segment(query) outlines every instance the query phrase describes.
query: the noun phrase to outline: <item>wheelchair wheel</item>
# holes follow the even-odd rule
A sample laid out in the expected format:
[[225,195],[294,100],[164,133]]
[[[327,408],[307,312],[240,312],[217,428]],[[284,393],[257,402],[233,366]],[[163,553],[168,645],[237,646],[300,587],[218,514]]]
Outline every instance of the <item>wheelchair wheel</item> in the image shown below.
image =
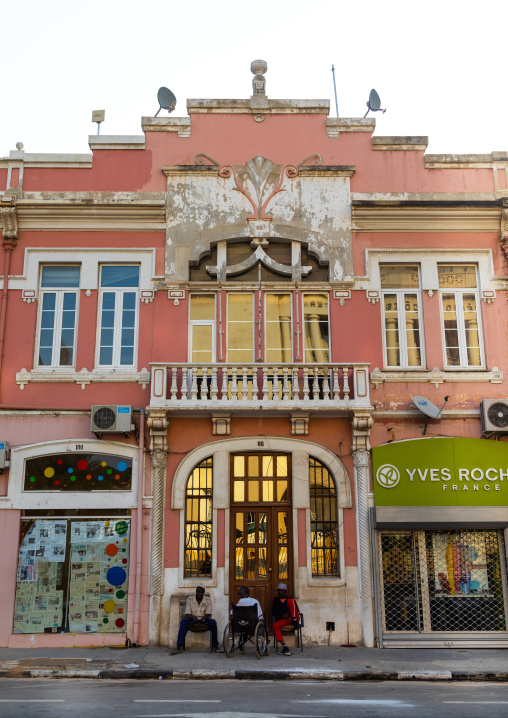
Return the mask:
[[260,659],[264,656],[269,656],[268,639],[266,625],[260,621],[256,626],[254,634],[254,644],[256,657]]
[[239,649],[239,634],[234,634],[231,622],[226,625],[224,632],[224,636],[223,643],[224,652],[228,658],[231,657],[235,650]]

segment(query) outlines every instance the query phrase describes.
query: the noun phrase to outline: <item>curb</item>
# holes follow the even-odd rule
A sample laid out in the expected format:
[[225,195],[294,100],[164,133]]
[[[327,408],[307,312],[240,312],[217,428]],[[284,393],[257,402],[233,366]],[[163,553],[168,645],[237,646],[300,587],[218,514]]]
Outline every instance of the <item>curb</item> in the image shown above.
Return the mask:
[[17,668],[0,670],[0,678],[77,679],[114,680],[207,680],[294,681],[310,680],[333,681],[407,681],[484,682],[508,682],[508,672],[484,671],[480,672],[419,670],[411,671],[391,671],[375,670],[366,671],[309,670],[302,669],[286,670],[218,670],[198,669],[186,671],[160,670],[150,668],[129,670],[118,668],[95,670],[61,670],[57,669],[29,670]]

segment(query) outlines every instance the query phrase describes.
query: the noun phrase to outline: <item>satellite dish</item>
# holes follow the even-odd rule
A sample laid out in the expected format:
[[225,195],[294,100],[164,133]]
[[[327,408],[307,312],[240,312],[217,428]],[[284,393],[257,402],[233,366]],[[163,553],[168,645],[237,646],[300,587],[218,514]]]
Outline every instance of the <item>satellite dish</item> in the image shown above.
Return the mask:
[[369,111],[375,112],[380,111],[384,114],[386,111],[385,109],[381,109],[381,100],[378,94],[375,89],[372,89],[369,96],[369,99],[366,104],[368,108],[367,113],[363,116],[366,117]]
[[172,91],[165,87],[160,87],[158,91],[157,98],[159,105],[159,109],[155,116],[157,116],[161,109],[165,109],[170,113],[175,109],[176,103],[176,98]]
[[423,433],[424,436],[427,429],[428,421],[429,417],[435,419],[440,419],[442,415],[442,411],[444,407],[450,398],[450,396],[446,396],[443,404],[441,408],[439,409],[428,399],[418,396],[413,397],[414,403],[420,411],[426,415],[426,419],[425,426]]
[[440,418],[441,410],[436,407],[430,400],[419,396],[413,397],[413,401],[417,407],[425,414],[430,417],[435,419]]

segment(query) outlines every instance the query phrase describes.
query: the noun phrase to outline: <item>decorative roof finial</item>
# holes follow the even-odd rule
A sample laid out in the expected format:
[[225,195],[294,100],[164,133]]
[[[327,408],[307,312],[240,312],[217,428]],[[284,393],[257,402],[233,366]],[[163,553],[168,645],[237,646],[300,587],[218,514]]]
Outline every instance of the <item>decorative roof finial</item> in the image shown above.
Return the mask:
[[253,95],[265,95],[266,83],[266,79],[264,75],[267,71],[268,67],[266,62],[260,59],[256,59],[251,64],[251,71],[255,76],[252,81],[253,89]]

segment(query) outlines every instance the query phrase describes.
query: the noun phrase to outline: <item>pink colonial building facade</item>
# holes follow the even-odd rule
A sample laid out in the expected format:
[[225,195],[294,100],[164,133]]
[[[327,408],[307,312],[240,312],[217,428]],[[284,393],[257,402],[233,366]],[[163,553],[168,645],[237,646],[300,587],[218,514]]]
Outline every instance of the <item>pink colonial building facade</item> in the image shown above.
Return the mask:
[[[426,137],[376,137],[374,119],[330,119],[328,101],[268,99],[260,72],[250,100],[188,100],[188,118],[145,117],[142,136],[91,136],[88,155],[38,155],[16,150],[0,161],[0,212],[3,234],[3,285],[0,308],[0,566],[0,646],[174,644],[183,600],[202,582],[213,599],[214,616],[222,631],[239,586],[248,585],[268,613],[277,583],[287,583],[305,616],[304,641],[315,644],[416,645],[506,645],[507,586],[504,540],[508,522],[508,454],[503,440],[508,429],[506,266],[508,155],[426,155]],[[425,421],[430,401],[443,411]]]

